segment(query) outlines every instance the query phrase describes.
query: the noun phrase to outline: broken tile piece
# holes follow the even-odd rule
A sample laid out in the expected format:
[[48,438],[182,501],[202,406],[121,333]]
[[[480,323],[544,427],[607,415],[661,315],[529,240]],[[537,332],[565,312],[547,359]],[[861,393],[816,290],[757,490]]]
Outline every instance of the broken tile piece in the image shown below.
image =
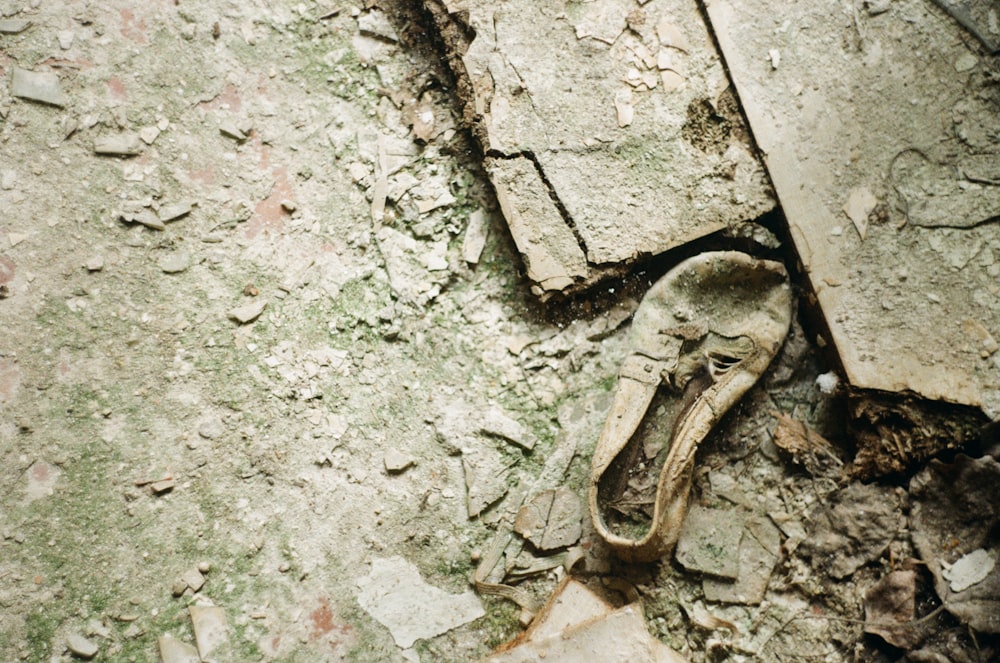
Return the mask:
[[580,500],[576,493],[564,486],[554,490],[547,490],[534,496],[530,501],[522,506],[517,515],[513,529],[528,540],[540,550],[546,551],[569,546],[579,540],[582,532],[582,509]]
[[501,454],[494,449],[484,446],[462,448],[462,460],[467,492],[467,505],[470,518],[478,516],[481,512],[507,494],[509,470]]
[[106,134],[95,139],[94,144],[94,152],[99,155],[116,156],[136,156],[142,152],[142,144],[138,135],[131,132],[124,132],[117,134]]
[[263,312],[267,304],[267,300],[259,299],[230,310],[227,315],[231,319],[241,324],[247,324],[257,319]]
[[73,633],[67,637],[66,645],[70,652],[76,656],[88,660],[96,656],[99,650],[97,644],[79,634]]
[[162,663],[201,663],[201,659],[196,648],[189,644],[179,640],[168,634],[158,637],[158,643],[160,655]]
[[696,571],[719,577],[735,579],[739,576],[740,546],[744,528],[744,517],[739,510],[709,508],[693,505],[688,511],[679,537],[675,554],[677,561],[690,571]]
[[739,549],[739,575],[735,581],[729,582],[719,579],[707,577],[702,581],[706,599],[715,602],[755,605],[760,604],[763,599],[774,568],[778,560],[781,543],[781,536],[778,529],[770,519],[765,516],[756,515],[748,518]]
[[473,592],[467,591],[461,594],[450,594],[425,582],[416,567],[401,557],[395,557],[373,559],[369,574],[356,580],[359,591],[357,599],[362,608],[389,630],[397,645],[405,649],[411,647],[418,640],[436,636],[484,616],[485,612],[479,599]]
[[517,646],[484,659],[482,663],[533,663],[543,660],[547,663],[575,663],[598,660],[604,663],[683,663],[685,659],[649,634],[641,609],[638,604],[630,604],[616,610],[604,617],[566,629],[556,637],[536,641],[530,640]]
[[203,661],[209,660],[213,653],[217,654],[226,644],[229,638],[227,621],[224,609],[213,605],[191,605],[189,610],[196,641],[198,653]]
[[66,99],[61,87],[59,78],[55,73],[45,72],[34,72],[13,66],[11,84],[11,95],[60,107],[65,105]]

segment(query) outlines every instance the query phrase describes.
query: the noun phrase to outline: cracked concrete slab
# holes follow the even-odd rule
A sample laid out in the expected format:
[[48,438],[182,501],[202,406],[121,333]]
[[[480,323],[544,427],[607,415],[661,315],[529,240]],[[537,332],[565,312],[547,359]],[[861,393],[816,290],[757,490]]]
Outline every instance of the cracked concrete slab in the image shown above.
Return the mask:
[[470,125],[486,156],[486,167],[537,294],[545,295],[588,286],[636,261],[763,214],[775,206],[767,179],[753,148],[718,55],[693,0],[604,0],[585,4],[553,0],[541,3],[506,3],[502,8],[485,1],[425,0],[444,39]]
[[997,179],[986,172],[1000,160],[1000,98],[995,87],[996,63],[981,53],[976,42],[962,39],[961,28],[931,3],[902,0],[877,13],[872,7],[854,12],[802,0],[782,4],[712,0],[706,4],[709,17],[789,223],[795,246],[811,283],[851,387],[905,393],[981,408],[991,419],[1000,416],[1000,360],[995,339],[1000,338],[1000,249],[996,221],[1000,214]]

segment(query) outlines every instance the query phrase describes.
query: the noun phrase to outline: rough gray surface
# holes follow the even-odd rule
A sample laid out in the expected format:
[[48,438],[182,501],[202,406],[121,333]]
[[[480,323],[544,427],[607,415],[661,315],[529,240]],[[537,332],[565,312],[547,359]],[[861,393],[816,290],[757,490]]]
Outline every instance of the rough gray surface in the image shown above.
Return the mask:
[[1000,160],[1000,100],[995,83],[997,62],[981,54],[975,41],[959,39],[960,27],[930,3],[911,0],[890,3],[887,11],[842,11],[841,6],[800,1],[784,3],[708,1],[708,13],[755,136],[763,152],[801,260],[810,279],[848,379],[854,387],[894,392],[913,391],[925,397],[980,407],[991,417],[1000,416],[1000,280],[1000,241],[996,232],[1000,205],[996,165]]
[[686,0],[603,0],[583,4],[554,0],[539,3],[508,3],[503,6],[477,1],[432,3],[455,14],[451,17],[476,35],[469,43],[447,42],[454,56],[462,56],[456,74],[469,90],[466,100],[512,233],[541,295],[593,281],[613,266],[656,254],[734,223],[756,218],[774,206],[765,175],[753,152],[718,56],[694,2]]

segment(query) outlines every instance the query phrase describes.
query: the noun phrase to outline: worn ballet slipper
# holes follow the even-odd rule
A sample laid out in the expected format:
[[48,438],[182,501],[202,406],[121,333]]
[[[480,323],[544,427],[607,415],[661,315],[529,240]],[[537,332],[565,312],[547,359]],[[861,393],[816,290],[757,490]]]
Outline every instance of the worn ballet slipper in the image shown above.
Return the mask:
[[[653,285],[640,304],[632,324],[629,353],[622,364],[610,411],[593,454],[589,498],[590,509],[595,529],[625,561],[652,561],[669,553],[675,545],[687,508],[696,448],[731,407],[757,382],[784,341],[792,316],[792,298],[787,273],[780,263],[757,259],[738,251],[702,253],[679,264]],[[656,475],[659,466],[654,499],[646,499]],[[660,415],[645,416],[655,402]]]

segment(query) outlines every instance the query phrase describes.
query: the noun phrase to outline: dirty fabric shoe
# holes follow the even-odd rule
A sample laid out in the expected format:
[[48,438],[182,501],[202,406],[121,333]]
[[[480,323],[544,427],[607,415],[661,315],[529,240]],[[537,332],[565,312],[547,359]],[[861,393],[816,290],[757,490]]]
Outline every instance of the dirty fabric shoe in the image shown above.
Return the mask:
[[676,543],[687,507],[696,448],[720,419],[760,377],[784,341],[791,319],[791,293],[786,271],[780,263],[756,259],[739,251],[707,252],[680,263],[652,286],[642,301],[633,320],[629,353],[622,364],[612,404],[593,455],[589,499],[595,529],[625,561],[651,561],[668,553]]

